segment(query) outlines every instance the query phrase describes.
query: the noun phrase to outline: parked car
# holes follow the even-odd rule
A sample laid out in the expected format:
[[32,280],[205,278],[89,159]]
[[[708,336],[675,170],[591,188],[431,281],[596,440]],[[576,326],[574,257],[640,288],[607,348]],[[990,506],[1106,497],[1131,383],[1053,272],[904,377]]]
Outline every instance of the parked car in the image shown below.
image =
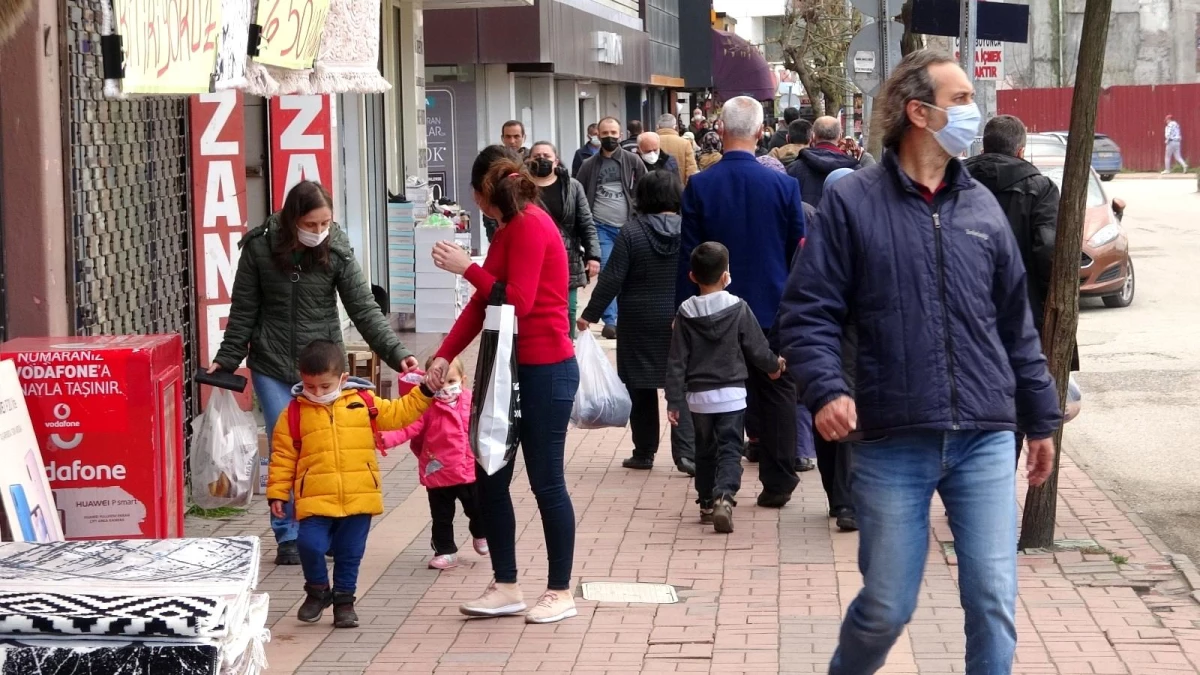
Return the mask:
[[[1106,306],[1114,308],[1129,306],[1133,301],[1135,290],[1135,270],[1129,251],[1128,239],[1121,223],[1126,207],[1125,202],[1118,198],[1109,199],[1100,181],[1100,175],[1093,169],[1089,169],[1087,204],[1083,229],[1080,277],[1080,296],[1085,297],[1100,297]],[[1063,172],[1063,159],[1044,157],[1034,162],[1040,171],[1061,187]]]
[[[1110,138],[1103,134],[1097,133],[1095,136],[1092,157],[1092,167],[1099,175],[1102,181],[1110,181],[1123,169],[1123,158],[1119,146]],[[1069,132],[1059,131],[1039,135],[1057,137],[1065,147]]]

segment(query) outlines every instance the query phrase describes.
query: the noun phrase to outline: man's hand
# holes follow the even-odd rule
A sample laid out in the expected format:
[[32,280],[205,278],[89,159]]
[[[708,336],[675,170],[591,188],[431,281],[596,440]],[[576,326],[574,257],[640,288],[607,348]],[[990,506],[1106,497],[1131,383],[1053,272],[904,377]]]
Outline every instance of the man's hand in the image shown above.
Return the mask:
[[278,519],[282,519],[286,517],[285,508],[285,503],[280,500],[272,500],[270,503],[270,511],[273,516]]
[[582,318],[578,318],[576,323],[576,327],[578,332],[584,332],[590,330],[591,323]]
[[588,260],[586,266],[587,275],[589,279],[597,277],[601,270],[600,262],[595,260]]
[[679,425],[680,417],[680,412],[677,410],[668,410],[668,421],[672,427],[676,427]]
[[826,440],[836,441],[844,438],[857,427],[857,416],[855,403],[853,399],[846,395],[842,395],[826,404],[817,414],[814,419],[814,423],[818,431]]
[[1053,438],[1031,440],[1027,441],[1028,449],[1026,466],[1029,485],[1036,487],[1042,485],[1050,476],[1054,469],[1055,449]]

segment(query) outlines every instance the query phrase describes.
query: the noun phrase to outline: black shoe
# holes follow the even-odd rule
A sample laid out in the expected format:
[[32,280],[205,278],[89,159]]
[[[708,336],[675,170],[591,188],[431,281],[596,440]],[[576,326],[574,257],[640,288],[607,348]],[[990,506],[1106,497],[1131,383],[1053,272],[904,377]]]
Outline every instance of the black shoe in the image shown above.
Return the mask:
[[733,528],[732,513],[733,503],[728,499],[723,497],[717,499],[714,503],[713,507],[712,520],[714,526],[714,530],[719,533],[733,533]]
[[817,468],[815,461],[811,458],[806,457],[798,459],[796,468],[797,472],[804,472],[811,471]]
[[836,517],[836,524],[840,531],[845,532],[849,532],[858,531],[858,527],[854,510],[847,507],[843,507],[838,510]]
[[294,541],[287,541],[278,544],[277,553],[275,560],[275,565],[288,566],[296,566],[301,564],[297,543]]
[[791,498],[791,494],[783,494],[765,491],[758,496],[756,504],[765,508],[781,508],[787,504]]
[[743,451],[743,455],[748,462],[755,463],[759,461],[760,444],[756,441],[748,441],[744,444]]
[[649,457],[634,455],[622,462],[622,466],[627,469],[646,470],[652,469],[653,465],[653,457]]
[[604,339],[613,340],[617,339],[617,325],[605,325],[602,329],[601,333],[601,337]]
[[355,628],[359,626],[359,621],[354,606],[355,596],[351,594],[338,592],[333,594],[332,598],[334,622],[335,628]]
[[691,477],[695,477],[696,473],[696,468],[694,463],[692,460],[685,458],[681,458],[676,465],[679,471]]
[[304,589],[308,595],[296,614],[300,621],[311,623],[319,621],[325,608],[329,607],[332,602],[332,592],[328,587],[305,584]]

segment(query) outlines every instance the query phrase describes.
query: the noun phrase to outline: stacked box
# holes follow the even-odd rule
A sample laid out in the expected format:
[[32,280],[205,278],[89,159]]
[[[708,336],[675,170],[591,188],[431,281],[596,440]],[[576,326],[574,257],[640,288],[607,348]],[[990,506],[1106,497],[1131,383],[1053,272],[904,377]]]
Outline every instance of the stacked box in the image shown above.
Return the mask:
[[416,224],[414,205],[411,201],[406,203],[388,204],[387,210],[388,232],[388,285],[392,312],[400,314],[414,314],[416,309],[415,282],[415,247],[414,232]]
[[454,241],[454,228],[419,227],[414,230],[414,245],[416,254],[415,275],[416,329],[418,333],[445,333],[450,330],[462,309],[463,304],[459,290],[461,283],[460,277],[435,267],[432,257],[432,250],[439,241]]

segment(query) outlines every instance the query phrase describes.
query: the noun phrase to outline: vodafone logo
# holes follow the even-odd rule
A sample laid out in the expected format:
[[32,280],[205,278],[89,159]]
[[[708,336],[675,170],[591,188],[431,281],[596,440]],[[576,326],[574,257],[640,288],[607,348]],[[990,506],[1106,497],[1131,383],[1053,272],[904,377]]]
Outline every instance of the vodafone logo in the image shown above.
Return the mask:
[[[72,409],[67,403],[57,403],[51,411],[56,421],[46,423],[46,428],[63,429],[80,428],[80,422],[70,420]],[[66,436],[56,433],[50,435],[50,441],[57,449],[70,450],[79,446],[83,439],[83,434],[77,433]]]
[[71,413],[71,409],[70,406],[64,403],[58,403],[53,410],[53,414],[59,421],[68,419]]

